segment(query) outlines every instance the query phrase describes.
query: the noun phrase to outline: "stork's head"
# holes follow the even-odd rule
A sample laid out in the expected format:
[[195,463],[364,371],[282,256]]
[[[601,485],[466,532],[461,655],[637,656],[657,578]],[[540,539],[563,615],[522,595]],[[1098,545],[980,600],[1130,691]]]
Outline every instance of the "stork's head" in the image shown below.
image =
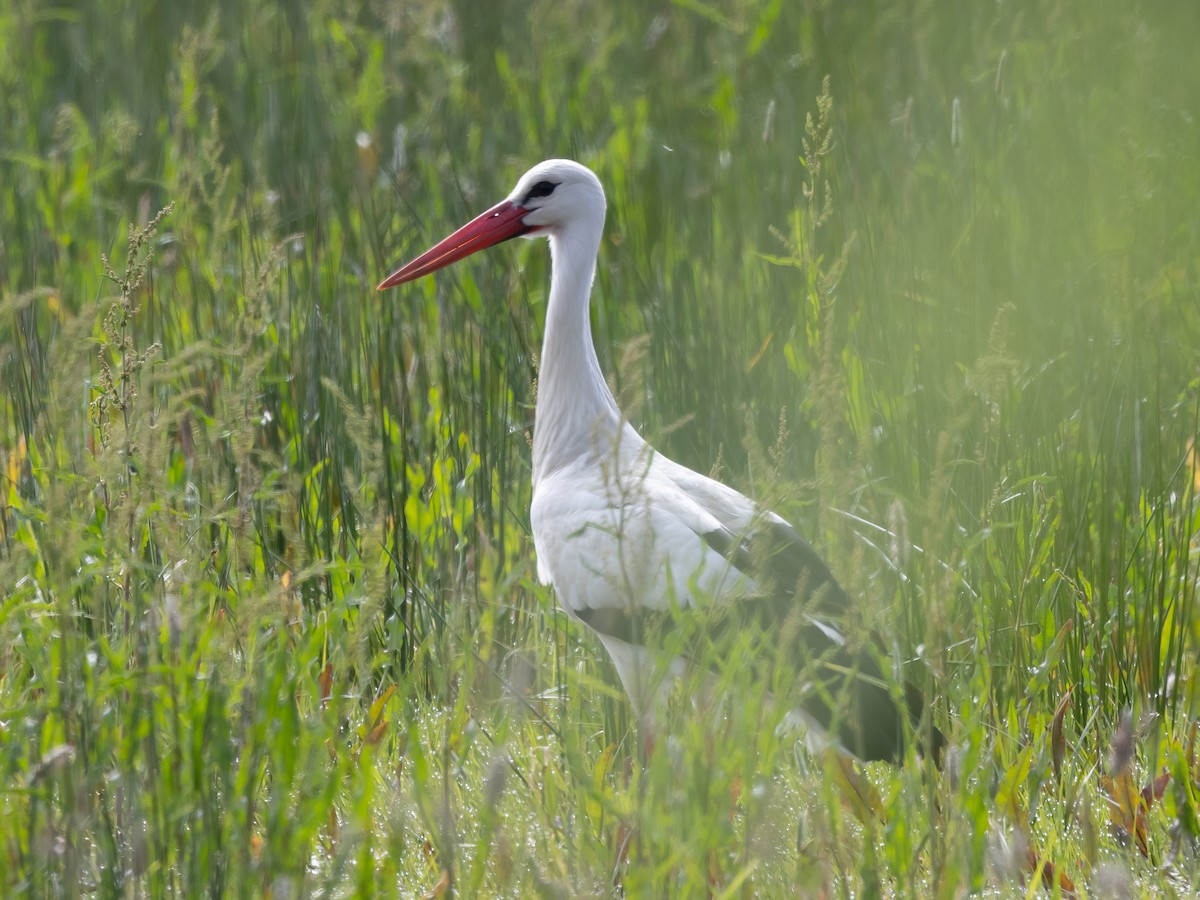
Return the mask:
[[523,175],[505,202],[529,212],[520,219],[529,230],[522,233],[526,236],[535,236],[540,232],[552,232],[580,220],[603,220],[605,197],[600,181],[588,168],[572,160],[554,159],[541,162]]
[[379,286],[381,290],[414,280],[481,250],[514,237],[559,236],[573,228],[594,231],[598,241],[605,214],[605,198],[599,179],[585,166],[570,160],[554,159],[540,162],[523,175],[508,198],[480,215],[426,252],[389,275]]

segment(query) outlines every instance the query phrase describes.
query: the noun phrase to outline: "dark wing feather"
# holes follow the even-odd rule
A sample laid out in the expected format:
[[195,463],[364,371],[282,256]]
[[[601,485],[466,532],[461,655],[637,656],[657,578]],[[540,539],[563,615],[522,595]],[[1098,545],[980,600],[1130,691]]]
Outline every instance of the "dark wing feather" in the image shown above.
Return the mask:
[[[896,761],[903,757],[905,724],[877,661],[878,647],[851,648],[836,625],[854,609],[850,600],[818,554],[794,528],[780,519],[769,519],[740,541],[728,528],[720,527],[701,535],[708,546],[758,583],[760,590],[728,606],[703,611],[703,639],[717,644],[727,639],[730,631],[756,627],[778,648],[798,656],[807,680],[800,692],[799,706],[860,759]],[[679,624],[673,610],[640,609],[635,612],[618,607],[577,610],[578,617],[597,632],[636,645],[653,644],[652,636]],[[910,684],[905,686],[907,712],[914,726],[920,721],[924,704],[920,691]],[[931,741],[935,759],[939,763],[944,737],[934,728]]]
[[[881,641],[872,634],[876,647],[853,649],[843,640],[837,625],[853,608],[850,600],[816,551],[790,524],[776,518],[763,523],[741,542],[725,527],[702,535],[709,546],[764,587],[762,593],[737,604],[740,615],[752,615],[764,629],[781,628],[780,634],[791,640],[792,633],[807,659],[819,660],[817,683],[808,685],[799,705],[825,728],[835,732],[845,747],[864,760],[899,760],[903,754],[905,725],[877,662]],[[905,683],[905,703],[913,728],[919,724],[924,708],[924,697],[914,684]],[[930,744],[935,761],[939,763],[945,740],[939,729],[931,728]],[[799,627],[784,624],[801,616]]]

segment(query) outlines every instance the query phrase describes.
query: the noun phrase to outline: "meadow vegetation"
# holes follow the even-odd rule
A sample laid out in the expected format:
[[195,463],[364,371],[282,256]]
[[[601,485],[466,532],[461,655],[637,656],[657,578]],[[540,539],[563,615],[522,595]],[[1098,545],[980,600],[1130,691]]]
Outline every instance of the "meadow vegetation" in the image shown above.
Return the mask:
[[[1195,744],[1200,510],[1200,86],[1195,70],[1200,7],[1152,3],[706,2],[219,0],[196,4],[9,0],[0,9],[0,886],[3,896],[732,896],[1193,895],[1200,875],[1200,777]],[[665,453],[760,498],[801,526],[927,697],[953,748],[942,774],[917,757],[859,772],[806,750],[775,722],[736,654],[714,660],[716,709],[673,706],[669,742],[643,759],[630,711],[602,650],[538,582],[528,520],[532,413],[549,259],[544,245],[513,243],[385,296],[373,288],[390,269],[504,195],[527,166],[552,155],[581,159],[606,183],[610,211],[593,300],[594,336],[624,409]]]

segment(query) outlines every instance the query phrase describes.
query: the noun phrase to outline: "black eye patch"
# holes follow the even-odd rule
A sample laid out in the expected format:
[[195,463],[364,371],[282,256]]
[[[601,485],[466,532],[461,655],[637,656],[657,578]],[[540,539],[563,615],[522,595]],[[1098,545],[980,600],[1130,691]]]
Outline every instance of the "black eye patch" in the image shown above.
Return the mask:
[[525,197],[526,201],[536,198],[540,198],[550,196],[558,185],[555,183],[547,181],[540,181],[532,187]]

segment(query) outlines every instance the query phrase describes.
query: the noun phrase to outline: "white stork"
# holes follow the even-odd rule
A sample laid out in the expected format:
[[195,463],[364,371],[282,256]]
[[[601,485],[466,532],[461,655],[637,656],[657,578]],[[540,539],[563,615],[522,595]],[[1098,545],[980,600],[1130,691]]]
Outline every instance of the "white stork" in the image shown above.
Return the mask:
[[[601,371],[591,335],[589,316],[590,295],[607,206],[601,182],[587,167],[569,160],[547,160],[528,170],[507,198],[383,280],[379,291],[416,279],[488,247],[517,236],[549,238],[552,274],[536,401],[531,519],[540,579],[553,585],[565,613],[591,627],[607,649],[644,727],[650,727],[670,674],[686,663],[681,658],[663,662],[653,645],[675,616],[719,610],[713,628],[751,621],[784,641],[802,676],[794,711],[862,760],[900,760],[907,726],[871,648],[852,648],[834,624],[852,612],[851,602],[812,547],[783,519],[733,489],[670,460],[650,447],[623,417]],[[921,694],[908,686],[905,704],[915,725],[922,712]],[[942,734],[929,730],[935,760],[940,754]]]

